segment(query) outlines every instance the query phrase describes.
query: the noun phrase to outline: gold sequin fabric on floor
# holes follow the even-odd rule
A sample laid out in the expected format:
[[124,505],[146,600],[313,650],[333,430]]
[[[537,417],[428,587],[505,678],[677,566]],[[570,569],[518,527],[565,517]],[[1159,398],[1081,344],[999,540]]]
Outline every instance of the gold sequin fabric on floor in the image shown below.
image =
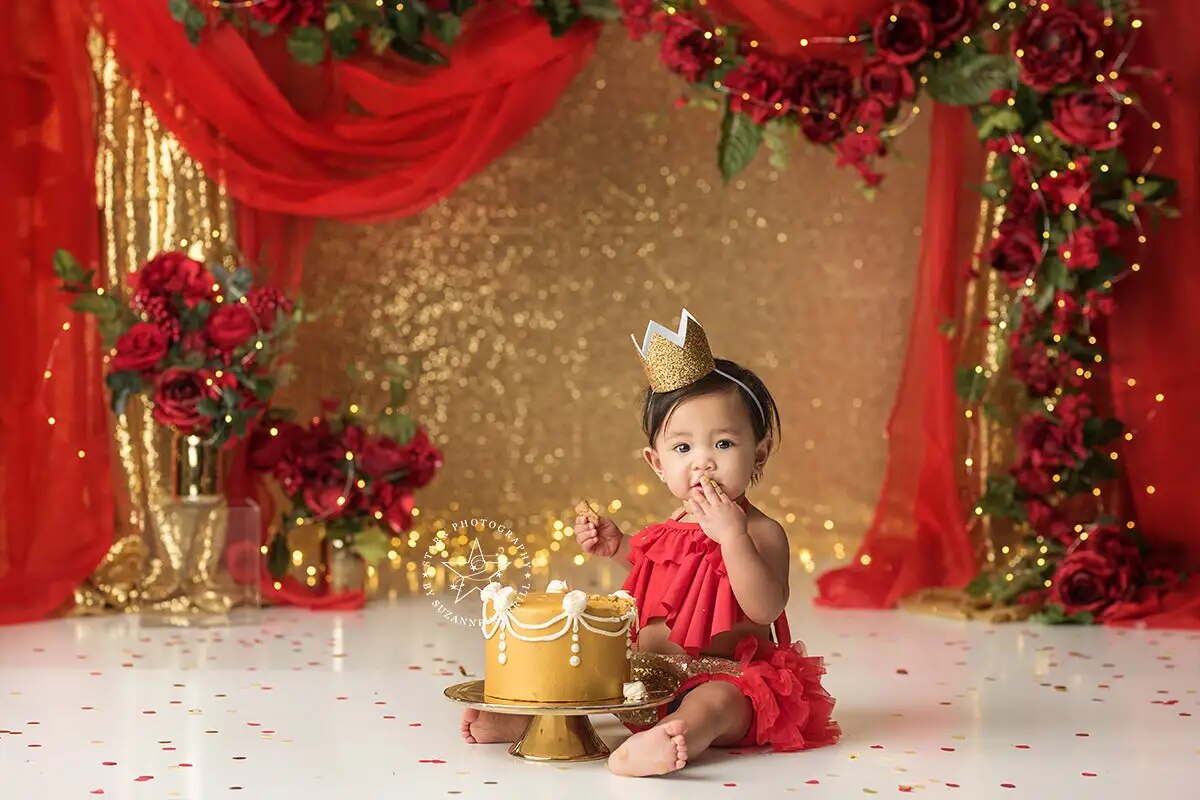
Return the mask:
[[[863,198],[855,171],[837,168],[831,152],[795,141],[786,170],[771,168],[764,152],[741,177],[724,186],[715,165],[719,115],[702,109],[672,107],[681,83],[661,66],[654,46],[632,42],[616,27],[604,33],[596,56],[542,124],[517,146],[438,204],[405,221],[364,226],[320,223],[306,258],[302,293],[321,320],[303,330],[297,354],[298,377],[284,398],[308,414],[322,396],[342,396],[377,404],[384,399],[378,368],[387,358],[421,357],[425,367],[409,407],[445,453],[445,469],[418,497],[417,538],[396,539],[393,566],[412,586],[428,536],[472,515],[502,520],[522,537],[536,566],[578,551],[569,540],[575,499],[588,497],[628,533],[667,516],[677,505],[641,459],[640,394],[646,382],[631,334],[641,336],[651,318],[673,327],[685,306],[701,321],[715,354],[744,364],[761,375],[781,408],[784,438],[750,499],[784,524],[803,563],[811,570],[814,554],[846,558],[870,521],[887,454],[883,432],[902,364],[918,249],[928,145],[924,114],[903,134],[875,202]],[[345,374],[344,364],[355,361],[374,377],[356,386]]]

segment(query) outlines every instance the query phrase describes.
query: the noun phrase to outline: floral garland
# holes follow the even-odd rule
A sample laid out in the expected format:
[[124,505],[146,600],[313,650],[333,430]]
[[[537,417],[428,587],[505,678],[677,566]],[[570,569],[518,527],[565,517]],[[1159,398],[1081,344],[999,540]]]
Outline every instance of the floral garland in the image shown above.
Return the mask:
[[[1166,203],[1175,182],[1149,172],[1162,150],[1156,145],[1146,165],[1132,171],[1120,146],[1135,120],[1160,128],[1145,116],[1128,78],[1136,73],[1162,82],[1163,74],[1127,63],[1142,20],[1126,0],[905,0],[893,4],[855,35],[800,41],[801,46],[836,43],[863,48],[863,66],[856,72],[840,63],[819,59],[784,60],[763,52],[755,39],[713,21],[698,1],[617,0],[632,39],[658,34],[662,62],[692,85],[683,103],[724,108],[717,162],[727,181],[750,163],[764,142],[773,150],[772,164],[781,167],[789,133],[835,150],[839,165],[856,167],[869,194],[882,179],[875,166],[913,113],[920,90],[942,103],[971,107],[978,134],[994,157],[982,192],[1003,206],[1003,219],[982,261],[1004,277],[1016,300],[990,324],[1006,332],[995,371],[978,364],[960,367],[956,383],[969,418],[979,409],[1016,429],[1017,459],[1007,474],[990,476],[973,513],[1011,520],[1026,537],[1018,548],[1004,547],[1000,567],[983,573],[967,589],[997,604],[1028,604],[1044,622],[1108,621],[1147,614],[1178,576],[1156,561],[1130,521],[1123,523],[1102,513],[1099,500],[1106,485],[1119,477],[1117,443],[1133,434],[1099,410],[1090,386],[1106,362],[1095,328],[1113,308],[1112,286],[1141,268],[1118,255],[1116,248],[1127,237],[1146,243],[1145,217],[1176,214]],[[1011,395],[1014,382],[1022,411],[1016,420],[1004,420],[992,398]]]
[[[347,58],[367,46],[376,56],[390,52],[417,63],[444,66],[449,60],[438,44],[451,47],[461,33],[463,16],[478,4],[477,0],[290,0],[166,0],[172,17],[184,26],[190,42],[197,44],[205,27],[214,22],[236,24],[263,36],[286,35],[288,51],[302,64],[319,64],[330,54],[337,59]],[[553,36],[562,36],[582,19],[616,20],[616,9],[606,0],[504,0],[520,7],[526,7],[545,19]]]

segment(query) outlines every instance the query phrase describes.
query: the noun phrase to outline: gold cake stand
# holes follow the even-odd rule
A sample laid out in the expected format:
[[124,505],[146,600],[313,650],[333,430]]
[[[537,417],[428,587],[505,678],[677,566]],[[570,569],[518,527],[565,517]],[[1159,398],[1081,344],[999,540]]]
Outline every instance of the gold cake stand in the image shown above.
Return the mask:
[[673,692],[669,686],[644,680],[647,691],[645,700],[637,702],[600,702],[591,704],[519,702],[484,697],[482,679],[449,686],[444,691],[446,698],[471,708],[497,713],[532,715],[523,735],[509,747],[509,754],[525,760],[543,762],[580,762],[605,759],[611,751],[593,728],[587,715],[640,710],[659,706],[672,700]]

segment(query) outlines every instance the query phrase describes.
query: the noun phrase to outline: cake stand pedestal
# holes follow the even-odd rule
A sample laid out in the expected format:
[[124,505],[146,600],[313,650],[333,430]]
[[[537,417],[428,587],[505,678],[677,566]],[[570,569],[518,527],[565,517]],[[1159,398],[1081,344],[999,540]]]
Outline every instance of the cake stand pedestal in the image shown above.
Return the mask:
[[640,702],[546,703],[509,701],[484,697],[482,679],[448,686],[443,692],[447,698],[470,708],[497,713],[528,715],[532,717],[523,734],[508,750],[511,755],[528,761],[551,762],[580,762],[605,759],[611,751],[593,728],[587,715],[639,710],[656,707],[670,701],[674,694],[668,686],[647,684],[646,698]]

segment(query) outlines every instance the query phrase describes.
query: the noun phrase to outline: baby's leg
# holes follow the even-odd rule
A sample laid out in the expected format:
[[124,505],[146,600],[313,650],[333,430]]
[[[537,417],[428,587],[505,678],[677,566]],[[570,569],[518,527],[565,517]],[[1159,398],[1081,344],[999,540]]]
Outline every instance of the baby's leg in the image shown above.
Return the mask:
[[531,717],[527,715],[515,715],[495,713],[468,708],[464,711],[461,721],[461,732],[465,741],[472,743],[514,742],[524,733]]
[[677,711],[663,718],[654,728],[630,736],[609,758],[608,765],[614,773],[634,776],[659,775],[682,768],[687,761],[712,745],[733,745],[741,741],[749,727],[753,715],[751,703],[736,686],[724,681],[709,681],[693,689],[686,695]]

